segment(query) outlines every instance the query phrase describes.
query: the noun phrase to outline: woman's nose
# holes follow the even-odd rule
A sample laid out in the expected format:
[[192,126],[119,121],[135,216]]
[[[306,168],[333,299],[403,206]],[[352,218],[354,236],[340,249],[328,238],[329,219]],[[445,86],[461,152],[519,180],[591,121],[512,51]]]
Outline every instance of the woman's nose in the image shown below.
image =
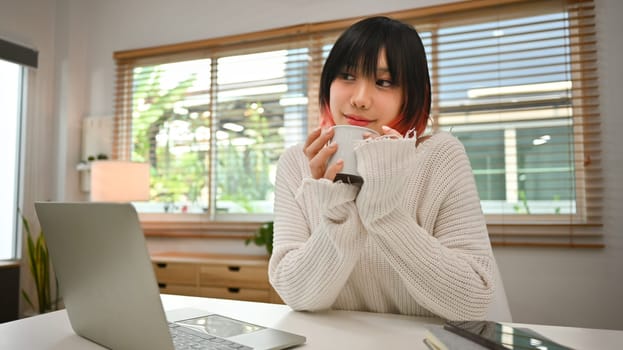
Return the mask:
[[355,85],[351,99],[351,105],[359,109],[370,109],[372,102],[372,96],[371,94],[373,86],[371,86],[371,83],[366,81],[358,81]]

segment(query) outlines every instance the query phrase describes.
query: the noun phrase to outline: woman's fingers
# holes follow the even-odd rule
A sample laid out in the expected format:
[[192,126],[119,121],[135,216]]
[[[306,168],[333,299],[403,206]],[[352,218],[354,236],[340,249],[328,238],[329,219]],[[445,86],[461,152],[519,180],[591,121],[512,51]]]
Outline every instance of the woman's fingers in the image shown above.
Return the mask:
[[369,132],[367,132],[363,133],[363,139],[371,139],[375,138],[379,136],[378,134]]
[[342,159],[338,159],[335,163],[327,167],[326,172],[325,170],[324,178],[334,181],[335,178],[337,174],[338,173],[342,170],[344,165],[344,161]]
[[364,133],[363,136],[364,139],[370,139],[377,138],[383,136],[389,136],[393,138],[402,138],[403,136],[396,130],[390,127],[386,126],[381,126],[383,134],[381,135],[369,132]]
[[320,127],[317,127],[309,134],[304,145],[304,151],[305,153],[308,157],[309,159],[308,150],[309,146],[317,139],[321,132],[322,131]]
[[396,130],[384,125],[385,126],[382,126],[383,135],[385,135],[395,137],[402,138],[402,135]]
[[321,149],[310,159],[309,163],[312,176],[315,180],[325,176],[326,171],[328,166],[328,160],[337,150],[338,145],[336,143],[332,143],[327,146]]
[[324,177],[326,177],[327,167],[328,169],[327,163],[329,159],[337,150],[337,144],[328,142],[333,138],[334,132],[333,128],[324,129],[316,128],[308,136],[304,145],[304,152],[309,161],[312,178],[317,179]]
[[319,128],[317,128],[309,135],[305,143],[304,148],[304,152],[308,159],[312,159],[314,157],[323,149],[332,138],[334,134],[333,128],[323,130]]

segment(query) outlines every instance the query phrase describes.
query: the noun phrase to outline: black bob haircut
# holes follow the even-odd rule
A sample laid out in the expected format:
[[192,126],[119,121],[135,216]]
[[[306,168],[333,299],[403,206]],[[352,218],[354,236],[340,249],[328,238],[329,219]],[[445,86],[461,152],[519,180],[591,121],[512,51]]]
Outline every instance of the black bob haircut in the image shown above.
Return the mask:
[[330,86],[337,76],[345,70],[356,70],[368,77],[375,77],[376,73],[379,54],[384,48],[389,71],[393,80],[402,90],[404,100],[400,115],[389,126],[404,134],[414,128],[419,136],[424,132],[429,117],[431,101],[430,79],[424,46],[419,35],[413,26],[391,18],[379,16],[364,19],[352,25],[337,39],[324,65],[320,81],[319,102],[321,112],[322,124],[334,124],[329,108],[330,98]]

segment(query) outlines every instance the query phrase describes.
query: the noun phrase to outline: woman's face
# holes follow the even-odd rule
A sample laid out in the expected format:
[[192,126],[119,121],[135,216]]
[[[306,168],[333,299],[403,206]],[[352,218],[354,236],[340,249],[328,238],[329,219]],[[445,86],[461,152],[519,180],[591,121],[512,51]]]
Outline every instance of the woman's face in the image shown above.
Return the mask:
[[379,54],[376,76],[368,77],[357,71],[342,71],[330,85],[330,110],[336,125],[353,125],[366,127],[383,134],[381,127],[390,124],[400,113],[403,103],[402,89],[397,85],[395,85],[388,68],[384,49]]

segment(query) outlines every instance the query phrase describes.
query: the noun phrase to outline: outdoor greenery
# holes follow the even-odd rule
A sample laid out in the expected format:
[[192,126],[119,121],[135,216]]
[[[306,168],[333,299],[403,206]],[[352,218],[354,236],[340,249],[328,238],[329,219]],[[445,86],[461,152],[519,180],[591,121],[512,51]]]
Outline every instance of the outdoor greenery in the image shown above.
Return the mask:
[[163,89],[162,84],[163,67],[157,66],[147,66],[135,71],[134,79],[137,83],[134,88],[134,111],[139,111],[133,117],[133,150],[132,159],[136,161],[149,162],[151,169],[151,177],[152,200],[167,203],[175,202],[184,200],[193,201],[199,197],[200,189],[204,187],[206,182],[204,176],[206,167],[205,162],[206,152],[185,152],[177,154],[171,154],[170,149],[176,146],[174,137],[166,137],[166,147],[158,147],[158,136],[168,136],[181,124],[187,127],[187,131],[191,133],[199,127],[206,127],[207,121],[202,118],[193,119],[187,114],[180,114],[175,112],[175,103],[184,99],[188,90],[193,84],[196,78],[194,74],[179,82],[172,89]]
[[[164,203],[165,211],[189,204],[199,204],[205,209],[209,204],[208,191],[211,172],[218,210],[253,212],[258,210],[253,202],[269,200],[274,187],[269,177],[278,157],[277,150],[283,148],[283,139],[276,126],[271,126],[269,118],[280,117],[272,115],[268,118],[261,101],[245,102],[244,98],[219,105],[217,115],[213,115],[213,108],[205,98],[206,92],[193,85],[197,82],[197,74],[190,74],[173,84],[167,78],[167,66],[147,66],[134,69],[134,77],[132,151],[132,161],[149,162],[151,169],[151,201]],[[236,124],[241,130],[226,129],[225,124]],[[211,164],[211,159],[215,160],[215,168]]]
[[528,201],[525,190],[519,190],[518,195],[520,203],[521,204],[515,204],[513,207],[516,213],[521,213],[530,214],[530,209],[528,203]]
[[243,136],[251,141],[248,145],[235,145],[234,141],[238,135],[232,132],[229,138],[221,145],[218,159],[217,180],[218,195],[217,200],[222,201],[228,200],[236,203],[244,208],[248,212],[254,212],[250,201],[257,200],[265,200],[274,187],[270,181],[270,166],[275,163],[276,158],[274,145],[283,142],[283,138],[275,130],[271,130],[263,108],[260,102],[248,103],[244,114],[247,130],[243,131]]

